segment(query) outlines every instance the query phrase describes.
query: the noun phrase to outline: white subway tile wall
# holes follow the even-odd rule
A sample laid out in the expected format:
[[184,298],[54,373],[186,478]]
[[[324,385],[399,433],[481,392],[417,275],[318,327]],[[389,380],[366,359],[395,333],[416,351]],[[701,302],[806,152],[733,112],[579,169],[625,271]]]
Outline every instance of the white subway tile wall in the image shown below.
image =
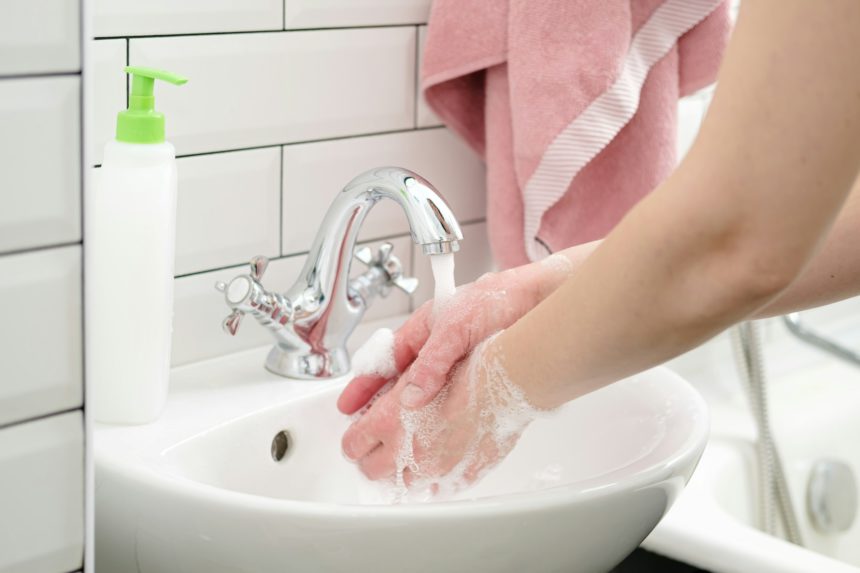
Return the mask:
[[[156,89],[157,108],[165,114],[168,138],[177,147],[179,182],[174,326],[172,362],[178,366],[271,342],[269,334],[249,319],[234,338],[223,333],[219,324],[229,311],[213,284],[245,271],[248,259],[260,253],[273,259],[263,280],[267,287],[284,291],[295,281],[327,208],[339,190],[354,177],[369,168],[394,164],[415,170],[441,189],[461,222],[482,222],[485,216],[484,163],[425,109],[417,90],[419,58],[418,39],[429,10],[430,0],[293,0],[237,2],[96,0],[95,81],[97,102],[92,162],[99,165],[103,144],[112,138],[116,112],[124,106],[127,84],[120,69],[126,64],[159,67],[188,76],[186,86],[159,85]],[[383,239],[391,241],[408,274],[412,275],[415,257],[405,216],[394,202],[382,202],[370,212],[359,239],[375,249]],[[413,307],[411,297],[393,289],[387,299],[375,301],[366,318],[375,319],[406,313]],[[463,251],[486,255],[482,268],[490,265],[483,227],[471,232]],[[352,273],[362,272],[361,263],[355,263]]]
[[157,107],[166,114],[169,136],[181,155],[413,128],[415,99],[415,54],[416,28],[405,27],[194,36],[136,39],[130,40],[130,64],[164,68],[191,78],[184,87],[160,86],[156,95]]
[[114,138],[117,113],[127,106],[127,76],[124,71],[127,61],[127,39],[99,41],[92,43],[91,58],[93,87],[92,91],[94,101],[92,107],[93,116],[91,133],[93,134],[88,143],[90,160],[95,164],[101,164],[104,145]]
[[80,0],[3,0],[0,21],[0,75],[76,72],[80,69]]
[[96,37],[109,37],[222,32],[233,32],[263,30],[281,30],[283,17],[283,0],[164,0],[94,0],[94,31]]
[[[283,185],[285,197],[290,197],[283,210],[283,247],[285,255],[308,250],[334,193],[355,176],[369,169],[384,165],[397,165],[410,168],[430,181],[443,193],[460,221],[481,220],[485,215],[484,164],[465,144],[445,129],[440,128],[284,146]],[[392,202],[383,202],[372,210],[362,229],[362,240],[408,233],[408,223],[400,207]]]
[[280,234],[281,160],[279,147],[257,149],[180,158],[177,163],[178,180],[176,253],[175,274],[181,275],[239,264],[257,253],[274,259],[280,255]]
[[0,431],[0,522],[0,571],[25,573],[30,572],[63,573],[81,568],[84,536],[84,425],[81,410],[9,427]]
[[14,326],[14,336],[3,337],[1,354],[3,367],[2,382],[0,386],[0,426],[56,412],[81,407],[83,399],[82,369],[81,264],[81,249],[78,244],[68,247],[35,251],[0,257],[0,300],[0,304],[5,324]]
[[0,521],[0,571],[62,573],[81,569],[84,558],[84,453],[82,327],[81,206],[82,157],[80,0],[6,0],[0,9],[0,313],[5,323],[0,335]]
[[[99,148],[112,137],[115,113],[123,104],[127,84],[118,70],[125,64],[155,66],[189,76],[189,83],[183,87],[157,86],[157,108],[166,114],[168,139],[177,146],[179,175],[173,365],[181,365],[270,342],[269,334],[256,324],[244,324],[235,338],[221,333],[220,322],[228,312],[222,296],[212,288],[216,280],[227,280],[244,269],[249,258],[260,253],[274,259],[263,282],[272,289],[286,290],[294,281],[331,199],[348,181],[366,169],[382,165],[402,165],[423,175],[441,190],[464,226],[466,238],[457,261],[457,282],[470,281],[493,267],[484,222],[486,204],[483,162],[440,123],[417,89],[430,0],[254,0],[247,3],[157,0],[143,4],[129,0],[96,0],[96,90],[100,103],[96,111],[96,144]],[[426,257],[410,244],[406,219],[396,204],[383,202],[370,213],[359,238],[372,244],[391,239],[407,270],[423,280],[411,303],[412,308],[432,294],[432,279]],[[679,149],[682,154],[693,137],[705,107],[699,95],[682,103]],[[376,318],[407,311],[411,302],[397,291],[386,301],[376,301],[368,316]],[[101,151],[96,149],[92,159],[98,164]]]
[[284,0],[284,24],[286,29],[347,27],[352,26],[372,26],[422,23],[426,22],[431,0]]
[[420,88],[421,83],[420,78],[420,71],[423,60],[423,51],[426,39],[427,26],[420,26],[418,39],[419,53],[419,76],[417,81],[418,91],[418,99],[416,113],[416,123],[417,127],[428,127],[442,125],[441,121],[427,104]]
[[0,80],[0,186],[5,192],[0,195],[0,252],[79,241],[81,233],[80,218],[80,78],[76,75],[45,77],[31,77]]

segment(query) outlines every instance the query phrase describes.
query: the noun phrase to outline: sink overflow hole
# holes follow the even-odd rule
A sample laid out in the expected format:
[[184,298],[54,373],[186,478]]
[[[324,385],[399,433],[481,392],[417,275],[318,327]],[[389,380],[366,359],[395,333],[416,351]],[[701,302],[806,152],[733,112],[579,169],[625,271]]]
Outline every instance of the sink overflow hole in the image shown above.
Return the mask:
[[274,461],[282,461],[288,453],[292,445],[292,440],[289,433],[285,430],[282,430],[275,435],[271,444],[271,454]]

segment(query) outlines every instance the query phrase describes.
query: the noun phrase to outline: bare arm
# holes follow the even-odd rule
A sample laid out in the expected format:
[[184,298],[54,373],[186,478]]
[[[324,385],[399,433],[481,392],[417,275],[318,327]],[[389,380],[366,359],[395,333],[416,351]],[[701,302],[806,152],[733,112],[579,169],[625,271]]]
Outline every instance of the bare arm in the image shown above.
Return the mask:
[[[845,0],[822,2],[746,0],[720,75],[717,93],[696,143],[676,172],[629,214],[575,273],[551,295],[496,339],[509,373],[536,405],[550,407],[678,355],[771,303],[770,313],[803,293],[786,290],[816,253],[845,200],[860,165],[860,77],[855,64],[860,49],[860,2]],[[773,301],[785,290],[779,304]]]
[[[754,318],[764,318],[807,309],[860,295],[860,176],[853,185],[851,192],[836,221],[827,235],[822,246],[796,280],[773,300],[754,314]],[[572,268],[578,268],[601,241],[590,243],[569,248],[560,252],[572,260]],[[550,291],[558,287],[559,283],[552,280],[544,279],[544,288]]]
[[802,310],[829,303],[860,294],[860,176],[853,185],[851,194],[826,239],[822,248],[809,263],[800,276],[779,296],[756,313],[756,319]]

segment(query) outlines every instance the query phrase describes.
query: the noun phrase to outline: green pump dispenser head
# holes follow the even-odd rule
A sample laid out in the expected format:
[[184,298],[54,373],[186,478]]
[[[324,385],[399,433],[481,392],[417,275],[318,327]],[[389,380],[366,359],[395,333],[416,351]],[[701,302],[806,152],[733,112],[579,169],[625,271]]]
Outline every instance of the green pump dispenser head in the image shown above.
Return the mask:
[[182,85],[186,83],[187,79],[179,75],[164,71],[150,68],[129,66],[124,68],[125,72],[132,75],[131,90],[129,100],[128,109],[118,113],[116,129],[116,139],[123,142],[151,144],[164,142],[164,115],[159,112],[155,111],[154,80],[158,79],[169,82],[175,85]]

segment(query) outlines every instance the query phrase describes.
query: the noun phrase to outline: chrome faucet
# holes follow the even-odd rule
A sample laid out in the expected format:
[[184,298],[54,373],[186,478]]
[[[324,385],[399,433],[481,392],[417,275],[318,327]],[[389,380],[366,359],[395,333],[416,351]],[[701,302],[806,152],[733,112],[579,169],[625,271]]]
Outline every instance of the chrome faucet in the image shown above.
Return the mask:
[[[291,378],[320,379],[344,375],[349,371],[350,361],[345,343],[375,297],[386,297],[392,286],[411,294],[418,286],[417,279],[404,276],[401,263],[392,253],[392,245],[384,242],[375,257],[368,247],[354,252],[360,227],[371,208],[379,201],[386,198],[396,201],[402,208],[409,222],[412,239],[429,256],[458,251],[462,232],[449,206],[431,184],[410,170],[394,167],[380,167],[361,174],[346,185],[332,203],[313,242],[305,264],[297,281],[283,294],[268,291],[260,283],[269,261],[260,255],[251,260],[249,273],[236,276],[228,283],[218,282],[215,287],[224,293],[226,302],[232,311],[222,324],[226,332],[234,336],[243,316],[249,313],[271,332],[276,342],[264,365],[273,373]],[[355,279],[349,280],[352,258],[358,259],[369,268]]]

